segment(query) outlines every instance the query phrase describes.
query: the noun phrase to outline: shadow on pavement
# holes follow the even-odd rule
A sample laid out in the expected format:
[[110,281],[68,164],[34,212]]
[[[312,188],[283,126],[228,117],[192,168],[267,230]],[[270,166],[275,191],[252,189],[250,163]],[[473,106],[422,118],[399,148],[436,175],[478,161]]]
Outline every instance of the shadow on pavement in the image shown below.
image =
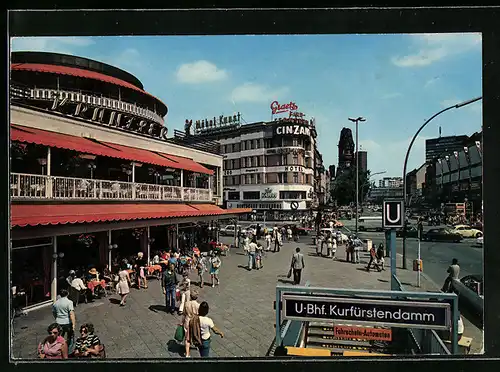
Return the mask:
[[248,254],[241,252],[237,252],[236,255],[246,256]]
[[185,352],[183,345],[179,344],[177,341],[173,340],[169,340],[167,343],[167,347],[169,352],[179,354],[179,356],[184,356]]
[[150,305],[148,309],[156,313],[160,311],[163,312],[165,312],[166,309],[164,305]]
[[116,305],[120,304],[121,301],[117,299],[113,298],[110,298],[108,299],[111,304],[115,304]]
[[241,268],[246,270],[249,271],[247,266],[239,265],[238,264],[238,268]]
[[284,284],[294,284],[294,281],[290,279],[280,279],[282,278],[278,279],[278,282],[280,282]]
[[388,283],[389,281],[390,280],[380,279],[376,279],[381,282]]

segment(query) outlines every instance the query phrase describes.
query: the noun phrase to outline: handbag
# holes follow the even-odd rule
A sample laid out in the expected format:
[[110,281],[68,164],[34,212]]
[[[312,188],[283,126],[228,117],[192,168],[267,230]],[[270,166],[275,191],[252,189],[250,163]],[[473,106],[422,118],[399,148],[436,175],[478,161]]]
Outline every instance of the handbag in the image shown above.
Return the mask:
[[292,274],[292,268],[290,268],[288,274],[287,273],[287,278],[291,278]]
[[185,333],[184,326],[182,325],[178,325],[175,332],[174,337],[174,338],[177,342],[181,342],[183,341],[185,337]]

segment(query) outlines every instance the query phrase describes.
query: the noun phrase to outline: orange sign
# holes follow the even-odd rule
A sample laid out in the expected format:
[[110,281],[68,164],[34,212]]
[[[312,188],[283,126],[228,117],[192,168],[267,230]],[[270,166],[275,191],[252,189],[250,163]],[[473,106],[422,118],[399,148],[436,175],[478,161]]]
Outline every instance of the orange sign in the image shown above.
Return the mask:
[[360,339],[373,340],[388,341],[392,341],[392,330],[390,329],[367,328],[363,327],[340,326],[334,326],[334,336],[338,338],[351,339]]

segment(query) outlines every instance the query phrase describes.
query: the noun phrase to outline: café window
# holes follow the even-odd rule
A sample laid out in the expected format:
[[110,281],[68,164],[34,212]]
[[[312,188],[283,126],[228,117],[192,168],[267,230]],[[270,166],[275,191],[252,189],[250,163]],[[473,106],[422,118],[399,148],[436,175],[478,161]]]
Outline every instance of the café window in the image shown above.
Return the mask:
[[293,175],[293,183],[299,183],[299,174],[296,172],[294,172]]
[[228,192],[228,200],[239,200],[240,198],[240,192]]
[[246,200],[259,200],[260,198],[260,192],[258,191],[250,191],[246,192],[243,192],[243,199]]

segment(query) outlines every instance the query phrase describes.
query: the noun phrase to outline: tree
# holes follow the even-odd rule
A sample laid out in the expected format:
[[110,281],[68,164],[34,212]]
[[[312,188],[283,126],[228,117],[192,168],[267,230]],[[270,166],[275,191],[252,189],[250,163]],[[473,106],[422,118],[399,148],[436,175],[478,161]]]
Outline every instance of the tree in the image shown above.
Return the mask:
[[[332,199],[336,200],[339,206],[348,205],[351,203],[355,203],[356,199],[356,168],[354,166],[346,170],[336,177],[334,188],[331,193]],[[362,203],[369,191],[369,182],[370,171],[365,172],[359,172],[359,202]]]

